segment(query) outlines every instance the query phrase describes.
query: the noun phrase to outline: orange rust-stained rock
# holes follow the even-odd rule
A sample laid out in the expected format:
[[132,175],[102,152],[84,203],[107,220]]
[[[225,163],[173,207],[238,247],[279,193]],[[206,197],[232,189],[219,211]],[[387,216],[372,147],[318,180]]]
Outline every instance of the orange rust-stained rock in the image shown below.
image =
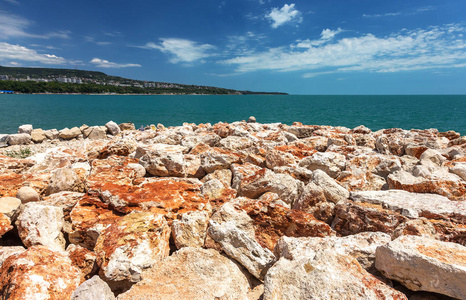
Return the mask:
[[13,227],[9,218],[2,213],[0,213],[0,238],[7,232],[14,228]]
[[129,185],[107,184],[101,187],[103,199],[115,209],[120,212],[127,213],[137,208],[147,210],[154,208],[161,213],[173,212],[174,213],[182,213],[193,210],[202,210],[208,202],[202,195],[201,190],[202,183],[198,179],[178,178],[147,178],[137,185]]
[[335,208],[335,218],[332,224],[332,228],[340,235],[345,236],[362,232],[369,231],[375,232],[378,231],[390,234],[393,232],[396,227],[407,220],[407,218],[395,212],[383,209],[382,206],[368,203],[356,203],[348,199],[345,203],[338,204]]
[[72,228],[69,237],[70,241],[74,244],[80,245],[90,250],[93,250],[98,237],[103,230],[115,222],[121,215],[109,209],[108,205],[104,203],[97,197],[85,196],[78,202],[71,212],[69,216],[72,224]]
[[0,269],[0,294],[3,299],[46,299],[55,300],[69,299],[74,291],[79,286],[81,273],[79,269],[72,265],[71,261],[68,256],[62,253],[53,251],[43,246],[34,246],[21,253],[13,255],[7,258]]
[[73,265],[81,270],[81,274],[80,283],[82,283],[86,280],[91,278],[97,272],[98,268],[96,261],[96,254],[93,252],[85,248],[78,245],[70,244],[66,250],[70,258]]
[[287,145],[279,146],[275,147],[275,149],[280,151],[289,153],[293,155],[299,159],[301,159],[305,157],[310,156],[317,152],[318,151],[314,148],[306,145],[301,142],[295,142],[295,143]]
[[43,194],[47,187],[51,174],[49,173],[27,173],[19,174],[12,172],[8,172],[4,173],[0,173],[0,197],[15,197],[18,190],[23,186],[29,186],[39,192],[39,194]]
[[322,237],[335,235],[335,232],[326,223],[316,220],[314,216],[305,212],[293,209],[289,209],[283,206],[274,203],[269,199],[255,201],[251,200],[241,204],[239,208],[245,211],[252,218],[255,230],[256,239],[262,246],[272,250],[281,236],[297,237]]
[[34,161],[26,159],[19,159],[13,158],[8,156],[0,155],[0,173],[7,172],[21,173],[34,165]]
[[101,269],[101,274],[108,280],[114,282],[124,281],[135,282],[140,281],[142,271],[150,267],[163,258],[169,256],[169,245],[170,229],[164,217],[150,212],[133,212],[118,219],[109,227],[102,232],[97,241],[95,249],[98,264]]

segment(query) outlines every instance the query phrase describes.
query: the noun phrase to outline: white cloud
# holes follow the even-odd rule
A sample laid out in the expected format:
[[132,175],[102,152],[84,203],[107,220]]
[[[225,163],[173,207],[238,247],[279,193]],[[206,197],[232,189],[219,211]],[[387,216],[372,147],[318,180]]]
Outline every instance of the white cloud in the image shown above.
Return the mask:
[[141,65],[139,64],[122,64],[118,63],[110,62],[107,60],[105,60],[97,58],[93,58],[90,62],[90,63],[94,64],[98,67],[105,68],[117,68],[136,67],[141,67]]
[[199,44],[193,41],[184,39],[170,38],[162,38],[160,44],[148,43],[144,46],[140,47],[146,49],[154,49],[162,51],[164,53],[172,55],[170,62],[174,63],[183,62],[190,62],[199,61],[203,59],[214,55],[210,52],[216,48],[209,44]]
[[363,17],[368,18],[378,18],[385,17],[404,16],[408,16],[415,15],[429,11],[435,10],[437,8],[433,6],[425,6],[427,7],[423,7],[413,10],[407,10],[396,12],[392,12],[380,14],[363,14]]
[[41,54],[34,50],[18,45],[14,45],[4,42],[0,42],[0,61],[5,61],[12,60],[10,61],[18,60],[32,62],[39,62],[45,64],[64,64],[67,62],[64,58],[49,54]]
[[311,77],[331,73],[357,71],[382,72],[395,72],[413,70],[463,67],[466,63],[466,39],[462,35],[466,29],[460,25],[451,24],[410,31],[404,30],[386,37],[380,37],[370,34],[357,37],[345,38],[323,44],[319,41],[327,39],[334,39],[337,32],[342,30],[330,31],[324,30],[321,35],[321,39],[316,42],[311,40],[301,41],[296,45],[292,45],[285,47],[272,48],[267,51],[255,53],[251,55],[240,56],[220,62],[229,65],[236,65],[236,72],[246,72],[260,70],[291,71],[305,71],[304,77]]
[[299,41],[299,42],[296,46],[296,47],[301,48],[310,48],[314,46],[317,46],[322,45],[332,40],[335,36],[343,31],[340,27],[336,30],[326,29],[322,30],[321,34],[321,38],[317,40],[312,40],[308,39],[303,41]]
[[293,21],[298,23],[302,22],[302,20],[301,13],[296,9],[295,8],[295,4],[285,4],[281,9],[277,8],[273,8],[270,13],[269,12],[266,16],[272,23],[271,27],[276,28],[284,24],[289,22],[293,22]]
[[4,11],[0,11],[0,38],[6,39],[8,38],[15,37],[38,38],[42,39],[59,38],[68,39],[70,32],[68,31],[60,31],[39,35],[35,34],[31,34],[25,31],[32,23],[28,20],[20,16],[15,15],[8,13]]

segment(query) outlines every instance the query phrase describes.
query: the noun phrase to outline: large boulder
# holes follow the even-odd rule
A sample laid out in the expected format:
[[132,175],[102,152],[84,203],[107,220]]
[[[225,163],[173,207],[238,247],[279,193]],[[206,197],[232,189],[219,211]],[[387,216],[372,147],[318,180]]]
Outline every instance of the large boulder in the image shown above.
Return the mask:
[[111,135],[116,135],[120,134],[121,130],[119,126],[115,122],[111,121],[110,121],[106,123],[105,126],[108,130]]
[[209,215],[207,211],[193,211],[178,215],[178,219],[172,221],[172,233],[173,239],[175,244],[178,249],[185,247],[203,247],[207,232],[208,223],[209,219]]
[[81,168],[60,168],[59,170],[53,171],[46,192],[47,195],[64,191],[75,192],[85,192],[85,187],[86,171]]
[[62,231],[64,223],[63,209],[58,207],[43,205],[38,202],[30,202],[25,205],[23,210],[18,217],[17,222],[18,233],[23,243],[27,248],[36,245],[42,245],[48,247],[52,250],[57,251],[64,251],[65,247],[65,240]]
[[300,167],[304,167],[312,171],[319,169],[323,171],[328,174],[332,178],[337,178],[344,169],[346,165],[346,160],[345,156],[339,153],[333,152],[317,152],[311,156],[305,158],[300,161],[299,164]]
[[398,281],[413,291],[428,291],[446,295],[458,299],[466,299],[466,288],[465,284],[466,278],[466,247],[453,243],[443,242],[424,237],[410,236],[403,236],[383,246],[377,247],[375,267],[379,270],[387,277]]
[[26,251],[11,256],[6,259],[0,269],[0,294],[3,299],[45,299],[56,300],[69,299],[80,283],[80,270],[72,265],[71,261],[66,254],[50,250],[46,247],[42,246],[33,246]]
[[65,140],[69,140],[77,137],[82,134],[81,130],[77,127],[74,127],[70,129],[69,128],[65,128],[59,131],[59,137]]
[[347,299],[408,299],[405,295],[391,288],[364,270],[356,260],[349,256],[337,253],[332,250],[314,251],[310,250],[308,254],[292,260],[287,259],[283,257],[269,269],[265,278],[263,300],[272,300],[287,299],[291,300],[312,299],[340,299],[343,297]]
[[31,143],[31,136],[28,134],[24,133],[20,133],[18,134],[10,134],[7,138],[7,142],[10,146],[13,145],[26,145]]
[[108,300],[112,300],[116,299],[113,293],[107,283],[101,279],[97,275],[82,283],[74,292],[71,297],[71,300],[87,300],[91,299]]
[[47,137],[44,130],[40,129],[34,129],[31,133],[31,137],[32,141],[36,143],[40,143],[47,139]]
[[18,130],[18,134],[24,133],[30,135],[33,130],[33,126],[30,124],[25,124],[20,126],[19,126]]
[[148,299],[149,295],[153,295],[157,298],[167,300],[190,299],[203,299],[208,300],[223,299],[240,300],[247,299],[247,295],[249,287],[248,280],[241,270],[239,266],[224,256],[220,255],[217,251],[211,249],[193,248],[188,247],[179,250],[169,257],[160,262],[157,266],[150,269],[144,273],[143,280],[136,284],[128,291],[118,296],[118,300]]
[[101,233],[97,240],[95,251],[97,255],[97,262],[105,279],[114,283],[123,282],[135,283],[141,280],[142,271],[150,267],[163,258],[168,256],[169,252],[169,245],[170,229],[164,217],[150,212],[133,212],[118,219]]
[[254,276],[258,279],[262,280],[274,261],[275,257],[271,251],[260,246],[260,244],[243,231],[237,228],[234,223],[228,222],[221,224],[211,221],[208,233],[211,238],[221,245],[222,248],[228,256],[236,260],[242,265]]
[[193,177],[200,178],[206,174],[201,166],[201,161],[199,156],[180,153],[182,152],[169,153],[158,151],[150,151],[140,158],[139,162],[146,170],[149,174],[157,176],[168,177]]
[[36,190],[31,187],[27,186],[24,186],[19,189],[16,194],[16,198],[20,199],[23,204],[30,202],[36,202],[40,200],[40,197]]

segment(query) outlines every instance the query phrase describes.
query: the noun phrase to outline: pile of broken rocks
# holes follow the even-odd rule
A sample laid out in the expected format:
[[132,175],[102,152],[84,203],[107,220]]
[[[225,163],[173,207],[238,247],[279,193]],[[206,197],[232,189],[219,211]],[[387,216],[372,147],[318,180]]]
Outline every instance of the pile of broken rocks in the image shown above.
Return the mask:
[[[166,128],[162,124],[140,131],[124,124],[109,136],[103,127],[95,127],[101,138],[79,138],[83,131],[67,141],[41,142],[27,145],[34,155],[24,159],[0,155],[0,292],[2,299],[350,299],[466,299],[466,137],[453,131],[385,129],[373,132],[364,126],[353,128],[303,125],[265,124],[241,121],[232,123],[192,124]],[[0,150],[5,153],[17,144]]]

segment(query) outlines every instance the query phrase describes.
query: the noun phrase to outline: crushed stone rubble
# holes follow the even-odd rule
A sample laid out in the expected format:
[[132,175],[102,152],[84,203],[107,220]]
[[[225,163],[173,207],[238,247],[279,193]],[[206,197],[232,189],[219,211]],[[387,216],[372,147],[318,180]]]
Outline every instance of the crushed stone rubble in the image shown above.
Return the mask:
[[46,130],[33,128],[30,124],[21,125],[16,134],[0,134],[0,298],[5,299],[244,299],[466,299],[466,138],[455,131],[386,129],[373,131],[362,125],[355,128],[280,123],[260,124],[251,116],[247,121],[211,124],[191,124],[169,127],[160,124],[138,129],[131,123],[117,124],[111,121],[102,126],[86,126]]

